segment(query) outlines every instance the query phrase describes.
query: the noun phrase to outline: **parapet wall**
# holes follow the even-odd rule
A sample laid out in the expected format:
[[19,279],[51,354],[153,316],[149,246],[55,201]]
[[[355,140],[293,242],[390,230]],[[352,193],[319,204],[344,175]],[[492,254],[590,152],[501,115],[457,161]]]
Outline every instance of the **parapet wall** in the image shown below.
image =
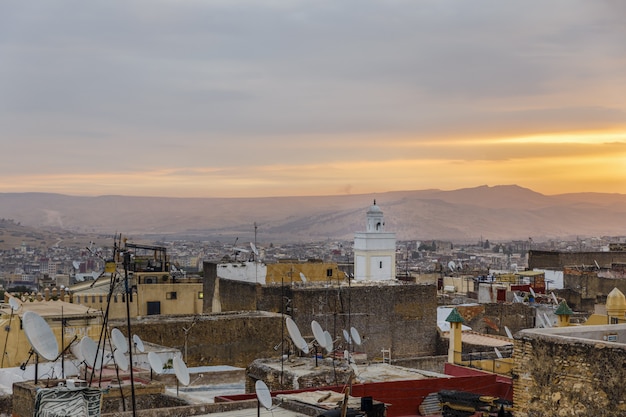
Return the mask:
[[626,331],[626,325],[609,325],[605,326],[588,326],[521,331],[515,341],[514,360],[516,365],[513,371],[515,417],[563,416],[588,416],[621,417],[626,415],[626,369],[623,365],[626,361],[626,344],[603,341],[603,334],[612,334],[623,335]]

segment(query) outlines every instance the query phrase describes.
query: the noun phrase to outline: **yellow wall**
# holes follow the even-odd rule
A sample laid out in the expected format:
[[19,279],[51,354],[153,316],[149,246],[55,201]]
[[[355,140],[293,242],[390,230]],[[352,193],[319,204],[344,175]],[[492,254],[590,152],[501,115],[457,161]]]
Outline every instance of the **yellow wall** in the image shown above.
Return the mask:
[[[131,317],[146,316],[148,312],[147,302],[160,301],[160,315],[178,315],[201,314],[203,299],[198,297],[203,290],[203,283],[175,283],[169,282],[156,284],[137,284],[137,293],[133,294],[129,310]],[[74,303],[85,305],[98,310],[106,311],[108,297],[104,294],[76,294],[73,299]],[[126,296],[121,294],[112,295],[109,307],[109,319],[126,318]],[[176,299],[169,299],[167,294],[176,293]]]
[[[343,281],[346,279],[344,273],[338,269],[337,263],[313,262],[307,262],[303,263],[297,262],[282,262],[267,265],[267,269],[266,284],[281,283],[302,282],[300,276],[301,271],[309,282],[326,282],[330,280],[337,283],[337,280]],[[328,278],[327,273],[328,269],[332,270],[332,276]]]
[[[1,334],[0,346],[2,346],[2,352],[7,352],[4,356],[4,360],[0,360],[0,364],[3,368],[19,366],[28,359],[29,353],[31,347],[23,330],[20,329],[20,319],[17,315],[3,314],[0,318],[0,325],[2,329],[10,328],[9,332],[3,331]],[[71,342],[74,336],[78,336],[76,342],[86,335],[96,340],[99,338],[102,321],[100,316],[92,318],[67,316],[63,339],[66,347]],[[60,319],[46,320],[57,340],[60,354],[62,348],[62,339],[61,335],[62,329]],[[34,363],[34,357],[32,357],[30,363]],[[40,357],[41,362],[46,360]]]

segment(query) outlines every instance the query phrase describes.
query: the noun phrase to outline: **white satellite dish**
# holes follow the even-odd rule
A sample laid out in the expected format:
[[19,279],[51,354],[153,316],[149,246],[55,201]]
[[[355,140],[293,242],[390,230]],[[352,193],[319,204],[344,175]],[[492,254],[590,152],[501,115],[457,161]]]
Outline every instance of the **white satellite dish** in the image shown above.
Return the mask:
[[261,380],[257,380],[255,383],[255,390],[258,401],[262,406],[268,410],[270,410],[272,406],[272,400],[270,391],[267,385]]
[[344,350],[343,356],[346,361],[350,361],[350,355],[348,350]]
[[326,330],[324,333],[326,341],[326,343],[325,347],[328,353],[331,353],[333,350],[333,340],[331,334]]
[[291,339],[297,348],[301,350],[306,354],[309,353],[308,345],[302,336],[297,326],[293,320],[289,317],[287,317],[286,320],[287,329]]
[[326,345],[326,338],[324,332],[324,331],[321,326],[317,321],[313,320],[311,323],[311,326],[315,339],[320,347],[325,347]]
[[361,345],[362,341],[360,335],[358,331],[355,327],[351,327],[350,331],[352,338],[352,339],[357,345]]
[[111,332],[111,336],[112,342],[116,349],[124,353],[128,352],[128,343],[125,337],[121,331],[117,328],[114,328]]
[[121,350],[115,350],[113,354],[113,356],[118,367],[120,369],[124,371],[128,370],[129,364],[128,360],[125,355]]
[[504,326],[505,331],[508,337],[508,338],[513,339],[513,336],[510,330],[507,326]]
[[151,351],[152,352],[148,352],[148,360],[151,367],[151,368],[155,373],[160,374],[163,372],[163,363],[160,357],[155,352]]
[[10,307],[13,312],[17,311],[21,306],[21,305],[17,299],[13,297],[9,298],[9,303]]
[[494,350],[498,358],[499,359],[503,359],[503,357],[501,353],[497,348],[498,347],[494,347]]
[[548,317],[546,313],[544,312],[543,314],[545,319],[545,323],[546,323],[548,327],[552,327],[552,323],[550,319]]
[[343,329],[343,335],[345,340],[348,344],[352,344],[350,336],[347,330]]
[[143,343],[140,337],[136,334],[134,334],[133,337],[133,341],[135,346],[138,351],[143,353],[145,350],[144,344]]
[[234,251],[240,253],[249,253],[250,251],[246,249],[240,248],[234,248]]
[[190,375],[187,367],[181,357],[177,356],[173,358],[173,365],[174,371],[179,382],[184,385],[189,385],[190,381]]
[[80,344],[80,348],[81,354],[86,364],[91,368],[96,370],[101,368],[101,366],[103,355],[103,350],[99,350],[95,342],[90,338],[90,337],[86,336],[81,339]]
[[532,287],[529,287],[530,292],[534,299],[535,297],[536,299],[536,295]]
[[514,298],[514,302],[521,303],[523,300],[515,293],[513,294]]
[[78,261],[73,261],[73,265],[74,269],[79,270],[80,268],[80,262]]
[[551,292],[551,296],[554,302],[554,303],[558,305],[559,303],[554,293],[555,292]]
[[259,254],[258,250],[256,246],[253,242],[250,242],[250,246],[255,256],[258,256]]
[[300,278],[303,283],[307,283],[307,279],[304,273],[300,272],[299,274]]
[[456,270],[456,266],[454,262],[455,261],[449,261],[447,265],[450,271],[454,271]]
[[51,361],[56,359],[59,354],[57,341],[50,327],[42,317],[36,313],[31,311],[24,312],[22,319],[22,324],[24,332],[30,344],[36,353],[47,360]]

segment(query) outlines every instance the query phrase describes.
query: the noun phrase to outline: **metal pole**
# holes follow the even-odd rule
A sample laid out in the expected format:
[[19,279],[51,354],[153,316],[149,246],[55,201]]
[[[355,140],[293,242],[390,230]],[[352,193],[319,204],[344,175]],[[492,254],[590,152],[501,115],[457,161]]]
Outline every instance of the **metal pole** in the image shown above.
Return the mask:
[[[125,285],[126,297],[127,328],[128,334],[129,341],[132,333],[131,331],[130,308],[130,304],[132,297],[131,290],[129,286],[128,277],[128,269],[130,261],[130,253],[125,251],[124,258]],[[133,349],[129,349],[130,372],[131,388],[132,405],[133,417],[136,417],[136,404],[134,380],[132,350]]]

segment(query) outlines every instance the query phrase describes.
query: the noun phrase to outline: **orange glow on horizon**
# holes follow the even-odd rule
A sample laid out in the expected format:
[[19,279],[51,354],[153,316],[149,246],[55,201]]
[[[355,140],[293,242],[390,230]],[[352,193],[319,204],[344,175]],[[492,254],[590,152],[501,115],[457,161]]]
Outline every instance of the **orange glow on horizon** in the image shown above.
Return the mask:
[[547,195],[574,192],[626,193],[626,132],[610,132],[606,131],[532,135],[477,139],[447,139],[423,141],[396,139],[376,142],[375,149],[405,147],[401,152],[369,152],[379,158],[375,160],[343,160],[319,162],[218,167],[186,167],[130,172],[94,172],[75,174],[33,174],[6,178],[0,186],[0,192],[44,192],[74,195],[121,195],[177,197],[251,197],[361,194],[438,188],[448,190],[488,185],[516,184]]

